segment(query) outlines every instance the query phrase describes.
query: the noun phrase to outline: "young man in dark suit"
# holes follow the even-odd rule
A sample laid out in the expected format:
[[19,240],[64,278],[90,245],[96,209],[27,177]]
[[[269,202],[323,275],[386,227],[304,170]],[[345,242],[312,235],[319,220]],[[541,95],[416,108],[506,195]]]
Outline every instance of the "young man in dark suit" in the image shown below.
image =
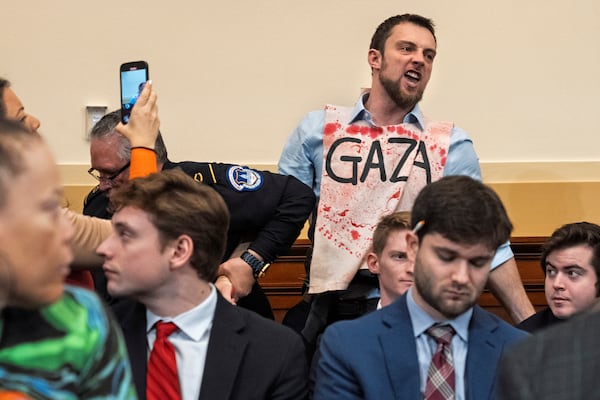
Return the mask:
[[505,348],[527,334],[480,308],[476,303],[486,283],[490,272],[489,267],[498,246],[508,240],[512,225],[498,196],[488,187],[476,180],[463,176],[445,177],[425,187],[417,197],[410,217],[416,228],[405,233],[408,246],[407,257],[414,261],[414,284],[407,293],[390,305],[357,320],[337,322],[326,330],[320,344],[321,357],[316,369],[315,399],[438,399],[442,398],[471,399],[493,399],[495,394],[496,365]]
[[569,319],[574,316],[586,311],[595,304],[600,292],[598,281],[600,274],[600,259],[593,257],[594,248],[600,245],[600,226],[589,222],[568,223],[555,230],[542,248],[541,265],[545,278],[544,284],[546,300],[548,307],[538,312],[517,325],[518,328],[533,333]]
[[[111,195],[113,233],[97,250],[105,258],[104,267],[109,294],[117,296],[128,296],[138,303],[123,302],[113,309],[123,329],[131,361],[135,384],[140,398],[223,399],[302,399],[306,397],[306,362],[301,338],[291,330],[227,302],[217,291],[213,283],[225,248],[229,218],[227,207],[221,196],[207,185],[199,185],[182,171],[170,170],[126,183]],[[169,347],[172,364],[152,362],[163,346]],[[175,331],[165,340],[161,335],[161,327],[173,322]],[[162,393],[168,386],[173,388],[171,394]]]

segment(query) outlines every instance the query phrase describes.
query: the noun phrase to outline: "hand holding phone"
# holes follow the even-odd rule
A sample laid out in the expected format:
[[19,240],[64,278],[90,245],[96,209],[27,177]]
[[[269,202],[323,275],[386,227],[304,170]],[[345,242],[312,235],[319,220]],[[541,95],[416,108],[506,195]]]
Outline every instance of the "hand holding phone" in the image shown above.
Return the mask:
[[149,72],[148,63],[144,61],[126,62],[120,66],[120,83],[121,105],[121,118],[123,125],[128,123],[131,111],[149,78]]
[[132,110],[128,124],[119,123],[115,129],[124,136],[128,138],[132,147],[144,147],[152,149],[154,148],[159,129],[160,123],[158,112],[157,95],[153,88],[152,81],[149,80],[145,85],[141,93],[136,102],[135,106]]

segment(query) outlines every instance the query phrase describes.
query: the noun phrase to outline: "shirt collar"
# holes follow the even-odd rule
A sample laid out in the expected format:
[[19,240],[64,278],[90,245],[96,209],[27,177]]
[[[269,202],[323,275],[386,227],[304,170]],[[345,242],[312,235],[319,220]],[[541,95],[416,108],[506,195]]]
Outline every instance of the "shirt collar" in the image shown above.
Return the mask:
[[210,283],[210,294],[206,299],[195,307],[185,312],[174,317],[168,317],[166,318],[158,316],[149,310],[146,310],[147,318],[147,333],[152,330],[156,322],[161,321],[175,323],[183,334],[184,334],[194,341],[199,341],[207,330],[211,327],[216,307],[217,299],[216,289],[212,283]]
[[412,286],[407,293],[407,305],[413,328],[414,337],[416,338],[421,335],[430,327],[435,323],[448,324],[452,326],[456,333],[464,342],[468,342],[468,328],[473,311],[472,307],[465,312],[454,319],[443,321],[436,321],[419,306],[418,306],[414,300]]
[[[348,125],[360,121],[365,121],[371,126],[376,126],[373,120],[371,113],[366,109],[364,105],[369,95],[369,91],[365,91],[359,98],[355,104]],[[424,130],[425,125],[423,115],[418,104],[416,104],[410,112],[404,117],[403,122],[416,125],[419,129]]]

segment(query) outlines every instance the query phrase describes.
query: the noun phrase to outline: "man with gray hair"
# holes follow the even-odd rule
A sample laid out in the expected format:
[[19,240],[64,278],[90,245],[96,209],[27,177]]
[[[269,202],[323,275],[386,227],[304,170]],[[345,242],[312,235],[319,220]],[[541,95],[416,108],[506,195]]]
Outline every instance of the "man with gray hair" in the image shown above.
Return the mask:
[[[223,285],[222,278],[217,279],[216,285],[224,296],[230,301],[272,319],[273,315],[269,302],[257,282],[275,258],[290,248],[300,232],[314,205],[315,198],[310,188],[295,178],[232,164],[195,162],[170,162],[164,143],[159,133],[155,147],[159,171],[179,168],[200,183],[210,185],[223,197],[231,215],[231,219],[224,261],[219,267],[219,275],[229,279],[232,286]],[[99,184],[87,197],[84,204],[84,214],[107,218],[113,215],[108,206],[108,193],[126,181],[130,150],[129,141],[114,129],[120,121],[120,111],[115,111],[104,116],[92,129],[90,147],[91,163],[90,174],[99,180]],[[106,292],[103,274],[100,270],[95,276],[97,287],[112,301]],[[243,253],[237,255],[234,251],[242,242],[251,242]]]

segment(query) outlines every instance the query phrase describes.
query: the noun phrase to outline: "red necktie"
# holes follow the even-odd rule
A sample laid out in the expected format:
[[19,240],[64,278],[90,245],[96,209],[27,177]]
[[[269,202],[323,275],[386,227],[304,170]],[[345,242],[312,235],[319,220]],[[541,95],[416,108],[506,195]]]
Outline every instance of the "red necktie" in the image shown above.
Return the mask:
[[447,400],[455,398],[455,373],[453,363],[452,353],[450,344],[455,331],[450,325],[439,325],[435,324],[427,330],[427,334],[433,338],[437,342],[437,347],[428,370],[425,394],[425,400]]
[[148,400],[152,400],[181,399],[181,393],[177,370],[175,351],[173,345],[168,339],[171,334],[179,328],[173,323],[167,323],[159,321],[155,324],[156,334],[156,339],[149,358],[147,371],[146,396]]

